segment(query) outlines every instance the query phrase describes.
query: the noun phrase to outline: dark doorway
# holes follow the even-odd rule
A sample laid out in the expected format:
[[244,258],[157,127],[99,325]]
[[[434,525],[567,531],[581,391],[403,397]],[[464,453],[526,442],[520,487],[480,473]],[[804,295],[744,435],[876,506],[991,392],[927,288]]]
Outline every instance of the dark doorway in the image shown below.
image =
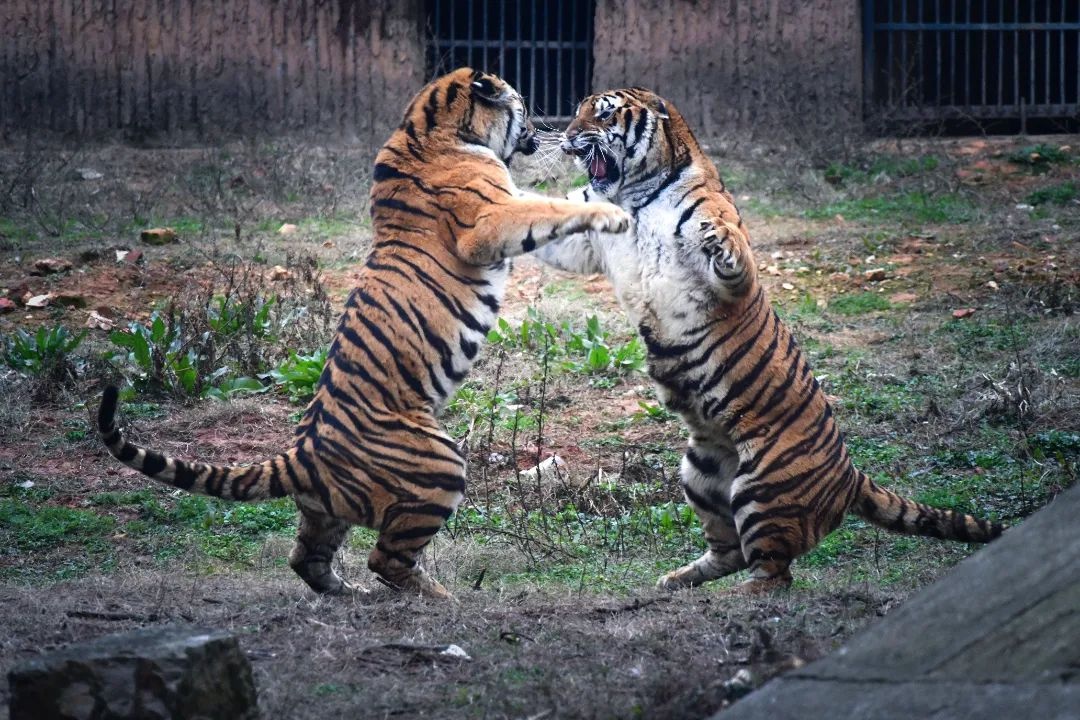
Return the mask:
[[496,73],[511,83],[525,98],[534,116],[552,124],[568,122],[572,117],[578,101],[588,94],[591,86],[594,1],[564,0],[458,0],[429,0],[426,6],[430,39],[428,64],[433,76],[461,66],[468,66]]

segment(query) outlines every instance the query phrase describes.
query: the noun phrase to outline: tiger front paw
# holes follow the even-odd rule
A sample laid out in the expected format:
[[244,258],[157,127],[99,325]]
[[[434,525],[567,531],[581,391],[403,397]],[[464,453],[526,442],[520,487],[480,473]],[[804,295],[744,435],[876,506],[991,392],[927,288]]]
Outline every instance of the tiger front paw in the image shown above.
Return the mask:
[[617,206],[609,203],[598,203],[589,207],[587,223],[587,229],[597,232],[616,233],[622,233],[629,229],[631,221],[630,215]]
[[710,221],[701,221],[700,226],[702,242],[701,247],[709,259],[711,265],[715,271],[723,270],[727,271],[734,270],[736,266],[736,259],[728,228],[724,226],[718,228],[716,224]]
[[661,576],[656,583],[656,588],[673,592],[680,589],[698,586],[707,580],[696,566],[690,564]]

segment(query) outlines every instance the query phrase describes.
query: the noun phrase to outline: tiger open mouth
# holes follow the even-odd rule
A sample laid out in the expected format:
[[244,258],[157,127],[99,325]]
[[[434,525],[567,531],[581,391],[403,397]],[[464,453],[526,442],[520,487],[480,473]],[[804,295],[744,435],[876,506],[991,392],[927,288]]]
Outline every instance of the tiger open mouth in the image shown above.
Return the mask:
[[619,176],[619,170],[616,160],[595,146],[590,148],[575,148],[573,153],[581,162],[585,168],[591,183],[596,187],[604,184],[617,182]]

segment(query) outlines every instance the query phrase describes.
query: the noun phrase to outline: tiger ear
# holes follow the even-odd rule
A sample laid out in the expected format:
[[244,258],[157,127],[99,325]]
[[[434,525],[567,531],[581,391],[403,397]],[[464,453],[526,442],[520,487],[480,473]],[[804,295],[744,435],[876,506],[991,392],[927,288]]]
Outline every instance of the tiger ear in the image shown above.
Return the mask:
[[476,73],[471,84],[473,94],[482,100],[490,102],[496,102],[501,100],[503,95],[502,91],[497,88],[490,78]]
[[652,104],[651,109],[657,114],[660,119],[669,119],[670,117],[666,106],[663,100],[658,99]]

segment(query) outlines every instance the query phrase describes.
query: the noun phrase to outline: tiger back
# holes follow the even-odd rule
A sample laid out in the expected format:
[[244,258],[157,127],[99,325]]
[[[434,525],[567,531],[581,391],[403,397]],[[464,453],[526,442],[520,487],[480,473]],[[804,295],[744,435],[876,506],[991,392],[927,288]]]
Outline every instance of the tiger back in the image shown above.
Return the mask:
[[537,148],[535,133],[519,93],[499,77],[463,67],[430,83],[411,100],[401,125],[376,155],[370,204],[374,230],[372,247],[346,303],[314,396],[297,427],[293,446],[273,458],[248,466],[223,466],[171,458],[126,441],[115,422],[119,392],[106,388],[98,415],[99,435],[114,457],[156,479],[189,491],[237,500],[293,496],[300,511],[300,528],[288,562],[304,581],[317,592],[337,593],[349,588],[332,567],[334,557],[353,524],[378,529],[379,535],[367,566],[392,586],[434,597],[448,597],[446,589],[417,563],[420,553],[460,503],[465,487],[465,459],[436,416],[474,362],[502,303],[507,270],[505,259],[574,233],[621,231],[629,225],[626,213],[610,204],[591,204],[524,194],[513,185],[506,164],[514,152],[530,153]]
[[587,273],[604,272],[647,346],[649,371],[666,406],[680,414],[690,430],[690,441],[679,471],[685,498],[700,518],[709,547],[699,559],[661,577],[657,584],[668,589],[697,585],[746,568],[752,576],[740,589],[755,593],[791,583],[790,562],[811,549],[851,512],[892,531],[983,543],[1001,534],[1002,525],[911,501],[881,487],[853,466],[830,406],[790,331],[775,313],[758,278],[747,230],[718,172],[674,106],[648,90],[632,88],[593,95],[583,101],[563,137],[562,146],[588,174],[590,182],[579,199],[614,202],[634,216],[633,230],[620,236],[580,236],[546,246],[535,254],[561,269]]

